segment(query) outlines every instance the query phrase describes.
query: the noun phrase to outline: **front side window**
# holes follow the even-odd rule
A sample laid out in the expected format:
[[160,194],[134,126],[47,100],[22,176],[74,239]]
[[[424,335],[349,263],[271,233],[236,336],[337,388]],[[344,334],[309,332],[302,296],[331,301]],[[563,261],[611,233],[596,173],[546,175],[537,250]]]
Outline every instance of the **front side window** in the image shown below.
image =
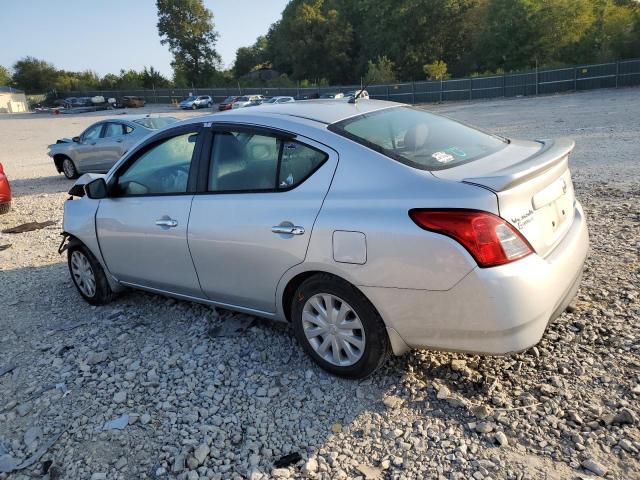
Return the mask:
[[208,190],[212,192],[251,192],[285,190],[296,187],[305,180],[325,162],[328,157],[325,153],[292,140],[280,139],[274,136],[232,131],[215,133],[208,184]]
[[198,135],[197,133],[191,132],[166,139],[154,145],[132,162],[118,178],[116,193],[120,196],[186,193],[190,167]]
[[84,132],[82,138],[84,142],[98,139],[100,136],[101,131],[103,126],[103,124],[98,124],[91,127],[90,127]]
[[408,107],[393,107],[364,114],[330,125],[330,130],[412,167],[425,170],[436,170],[450,168],[496,152],[506,146],[506,141],[498,137],[487,134],[444,117],[435,115],[418,108]]
[[121,124],[115,123],[108,123],[105,128],[104,135],[102,135],[106,138],[111,137],[121,136],[123,133],[123,127]]

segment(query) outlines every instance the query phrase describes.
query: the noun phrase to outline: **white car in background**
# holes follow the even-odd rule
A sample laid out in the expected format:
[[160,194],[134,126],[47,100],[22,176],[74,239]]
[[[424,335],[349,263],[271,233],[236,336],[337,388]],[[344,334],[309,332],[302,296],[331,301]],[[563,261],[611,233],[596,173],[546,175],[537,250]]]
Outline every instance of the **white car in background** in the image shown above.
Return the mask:
[[253,106],[260,105],[265,99],[263,95],[245,95],[237,98],[237,100],[232,104],[232,109],[234,109]]
[[266,100],[261,103],[262,105],[279,104],[293,102],[296,100],[291,96],[275,96]]

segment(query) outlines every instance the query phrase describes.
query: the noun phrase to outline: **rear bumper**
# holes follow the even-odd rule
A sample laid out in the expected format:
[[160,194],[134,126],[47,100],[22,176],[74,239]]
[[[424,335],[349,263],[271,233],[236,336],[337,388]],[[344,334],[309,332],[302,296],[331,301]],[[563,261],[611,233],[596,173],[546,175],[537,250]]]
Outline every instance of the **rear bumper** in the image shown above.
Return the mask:
[[559,315],[573,299],[577,291],[588,249],[588,234],[582,206],[576,201],[575,218],[570,230],[560,244],[545,259],[534,254],[514,263],[486,269],[476,268],[448,291],[434,291],[369,287],[360,287],[380,312],[388,327],[395,330],[408,347],[490,354],[503,354],[525,350],[539,342],[549,322]]

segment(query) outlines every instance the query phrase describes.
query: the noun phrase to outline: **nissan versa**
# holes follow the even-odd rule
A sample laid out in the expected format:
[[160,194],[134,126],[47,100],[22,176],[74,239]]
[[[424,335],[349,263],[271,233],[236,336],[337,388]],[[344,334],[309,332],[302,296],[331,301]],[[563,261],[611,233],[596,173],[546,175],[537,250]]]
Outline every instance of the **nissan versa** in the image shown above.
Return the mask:
[[91,304],[105,304],[127,286],[292,323],[297,340],[320,366],[337,375],[356,378],[368,375],[383,363],[389,351],[399,355],[413,347],[502,355],[531,347],[540,340],[548,323],[564,310],[576,293],[588,248],[588,235],[583,211],[575,196],[567,161],[574,144],[571,140],[518,141],[489,135],[423,110],[388,102],[350,99],[291,102],[184,120],[148,137],[127,152],[106,175],[86,174],[69,192],[79,198],[65,202],[64,229],[70,274],[80,294]]

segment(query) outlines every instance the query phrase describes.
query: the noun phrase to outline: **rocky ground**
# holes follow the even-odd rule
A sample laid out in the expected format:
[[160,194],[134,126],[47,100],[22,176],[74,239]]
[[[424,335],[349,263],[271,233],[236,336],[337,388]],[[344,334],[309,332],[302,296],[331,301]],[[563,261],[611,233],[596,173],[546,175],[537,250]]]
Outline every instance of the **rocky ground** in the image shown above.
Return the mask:
[[[0,473],[0,478],[105,479],[315,478],[319,479],[376,478],[543,479],[640,478],[640,162],[640,90],[630,89],[547,97],[427,106],[495,133],[527,138],[569,135],[578,141],[572,164],[576,187],[589,221],[592,249],[577,300],[548,330],[541,343],[527,352],[503,358],[417,351],[395,359],[369,379],[360,382],[337,379],[324,373],[304,355],[288,327],[224,311],[137,292],[126,293],[108,307],[94,308],[83,302],[72,286],[64,260],[57,253],[65,192],[71,184],[55,173],[44,147],[59,136],[73,136],[101,114],[59,118],[24,115],[0,118],[0,160],[10,176],[16,196],[12,212],[0,217],[0,229],[31,221],[53,220],[56,224],[34,232],[0,236],[0,273],[0,471],[20,468],[12,473]],[[288,454],[292,465],[279,466],[278,460]],[[228,325],[241,325],[240,333],[228,333]]]

